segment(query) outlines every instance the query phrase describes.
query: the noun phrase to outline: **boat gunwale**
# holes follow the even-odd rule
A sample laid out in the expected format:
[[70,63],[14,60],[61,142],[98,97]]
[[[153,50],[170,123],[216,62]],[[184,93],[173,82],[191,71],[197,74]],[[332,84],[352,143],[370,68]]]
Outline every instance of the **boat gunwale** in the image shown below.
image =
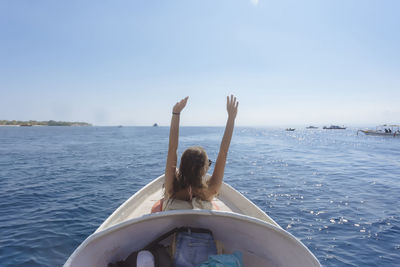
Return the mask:
[[109,223],[109,222],[113,220],[116,215],[120,213],[120,211],[124,209],[131,202],[136,198],[153,186],[153,184],[160,183],[161,178],[165,175],[163,174],[158,177],[147,184],[135,193],[132,195],[126,200],[110,215],[107,218],[96,230],[95,233],[101,231],[110,227],[113,225],[106,227]]
[[[238,213],[246,216],[256,218],[280,228],[282,227],[277,223],[265,212],[242,194],[233,187],[230,185],[224,182],[221,191],[229,191],[233,192],[239,197],[249,206],[254,209],[265,217],[265,219],[258,217],[247,215],[242,213]],[[236,213],[238,212],[234,212],[232,213]],[[241,207],[236,206],[239,208]],[[229,195],[229,194],[230,193],[226,194]]]

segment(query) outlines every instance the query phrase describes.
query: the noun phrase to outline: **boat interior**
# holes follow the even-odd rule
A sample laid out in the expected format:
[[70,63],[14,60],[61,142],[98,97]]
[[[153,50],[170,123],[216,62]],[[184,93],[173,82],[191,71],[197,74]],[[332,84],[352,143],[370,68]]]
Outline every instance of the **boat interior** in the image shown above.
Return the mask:
[[[150,213],[152,206],[163,197],[163,191],[164,175],[161,175],[143,188],[122,204],[95,232],[101,231],[111,226],[133,218],[136,218]],[[218,196],[213,201],[218,207],[220,211],[232,212],[254,217],[272,224],[278,227],[280,227],[276,222],[258,207],[251,202],[239,192],[224,182]],[[210,179],[209,174],[204,179]]]

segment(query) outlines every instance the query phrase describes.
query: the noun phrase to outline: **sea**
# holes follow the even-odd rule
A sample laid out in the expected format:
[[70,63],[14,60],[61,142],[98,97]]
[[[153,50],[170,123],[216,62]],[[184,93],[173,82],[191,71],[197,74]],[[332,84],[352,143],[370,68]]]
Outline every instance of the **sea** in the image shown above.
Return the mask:
[[[354,128],[343,130],[331,130],[298,128],[290,133],[281,128],[258,128],[236,127],[233,135],[225,171],[224,181],[234,187],[268,214],[280,225],[306,245],[315,255],[323,266],[400,266],[400,138],[365,136]],[[62,266],[75,249],[117,208],[127,199],[141,188],[164,172],[168,145],[169,127],[0,127],[0,266]],[[199,145],[205,148],[211,160],[215,161],[223,133],[224,127],[181,127],[178,151],[179,155],[189,146]]]

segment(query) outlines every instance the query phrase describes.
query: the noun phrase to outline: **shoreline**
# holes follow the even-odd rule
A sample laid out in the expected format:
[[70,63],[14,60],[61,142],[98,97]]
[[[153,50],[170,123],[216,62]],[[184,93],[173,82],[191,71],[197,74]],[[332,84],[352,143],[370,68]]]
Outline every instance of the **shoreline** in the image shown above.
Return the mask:
[[0,125],[0,127],[90,127],[93,125]]
[[46,121],[28,120],[0,120],[0,126],[26,127],[39,126],[92,126],[92,124],[86,122],[74,121],[60,121],[50,120]]

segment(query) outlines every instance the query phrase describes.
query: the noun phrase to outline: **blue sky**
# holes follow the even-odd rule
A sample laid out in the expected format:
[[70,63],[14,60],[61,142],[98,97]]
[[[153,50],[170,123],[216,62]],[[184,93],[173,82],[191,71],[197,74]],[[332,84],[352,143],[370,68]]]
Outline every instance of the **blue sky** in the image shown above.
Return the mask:
[[276,126],[341,124],[348,125],[372,125],[386,123],[400,123],[400,1],[341,0],[331,1],[266,1],[260,0],[142,1],[59,1],[1,0],[0,8],[0,119],[85,121],[98,125],[150,125],[156,122],[168,126],[173,103],[188,95],[190,99],[181,120],[182,125],[224,125],[226,119],[225,96],[231,93],[236,94],[240,102],[237,124],[244,126]]

